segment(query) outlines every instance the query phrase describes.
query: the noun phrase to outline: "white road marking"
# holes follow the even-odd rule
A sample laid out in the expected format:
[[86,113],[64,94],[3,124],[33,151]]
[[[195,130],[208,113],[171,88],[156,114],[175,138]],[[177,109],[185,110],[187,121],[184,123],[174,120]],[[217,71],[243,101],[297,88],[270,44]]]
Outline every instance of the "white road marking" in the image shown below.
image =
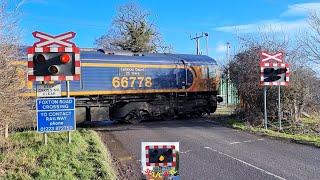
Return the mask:
[[257,141],[261,141],[265,139],[258,139],[256,140],[249,140],[238,142],[240,141],[232,142],[231,141],[230,145],[244,143],[248,143]]
[[179,152],[183,154],[184,154],[192,151],[193,150],[188,150],[184,152]]
[[210,147],[205,147],[203,148],[208,149],[218,153],[219,154],[226,156],[232,159],[242,163],[246,165],[254,168],[267,174],[282,180],[286,180],[285,178],[281,177],[270,172],[266,170],[260,168],[256,166],[242,160],[232,156],[219,151]]
[[238,144],[243,142],[231,142],[233,143],[229,143],[232,144]]

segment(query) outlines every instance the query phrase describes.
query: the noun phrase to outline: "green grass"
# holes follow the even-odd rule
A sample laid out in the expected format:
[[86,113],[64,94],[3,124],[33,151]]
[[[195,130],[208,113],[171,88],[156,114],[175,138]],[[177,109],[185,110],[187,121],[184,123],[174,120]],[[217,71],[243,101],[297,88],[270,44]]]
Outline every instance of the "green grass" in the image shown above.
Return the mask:
[[[224,120],[218,121],[219,123],[228,127],[230,127],[241,130],[268,136],[277,138],[281,138],[301,143],[305,143],[313,145],[317,147],[320,147],[320,137],[319,135],[311,134],[296,134],[284,132],[280,132],[271,130],[267,130],[263,128],[255,127],[253,127],[249,125],[247,125],[243,122],[236,119],[227,119],[229,120]],[[309,123],[311,121],[310,119]]]
[[314,125],[318,123],[319,123],[319,119],[315,118],[310,118],[312,117],[308,118],[301,118],[301,122],[302,120],[303,124],[310,125]]
[[90,130],[80,129],[82,130],[72,132],[72,142],[70,145],[67,141],[67,133],[54,133],[48,134],[48,146],[43,145],[42,135],[35,132],[20,132],[12,134],[9,139],[5,144],[2,144],[2,153],[0,155],[0,178],[9,179],[116,179],[115,172],[111,165],[111,159],[99,137],[96,132]]
[[219,120],[218,122],[223,125],[237,129],[245,130],[246,128],[246,127],[245,123],[240,121],[236,119],[230,118],[231,119],[223,120]]

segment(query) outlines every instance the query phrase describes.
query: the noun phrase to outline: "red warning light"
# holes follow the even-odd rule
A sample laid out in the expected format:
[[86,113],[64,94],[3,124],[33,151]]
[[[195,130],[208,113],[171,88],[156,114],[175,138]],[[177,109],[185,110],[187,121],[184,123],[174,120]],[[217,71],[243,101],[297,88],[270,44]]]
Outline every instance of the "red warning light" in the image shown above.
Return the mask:
[[60,62],[64,64],[65,64],[69,62],[71,58],[70,57],[68,54],[64,54],[60,56]]

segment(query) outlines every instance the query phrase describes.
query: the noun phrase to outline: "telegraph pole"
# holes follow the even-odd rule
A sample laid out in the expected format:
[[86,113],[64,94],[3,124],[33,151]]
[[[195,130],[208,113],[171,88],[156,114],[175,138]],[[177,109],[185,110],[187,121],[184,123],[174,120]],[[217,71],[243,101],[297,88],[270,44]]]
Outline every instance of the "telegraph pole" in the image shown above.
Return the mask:
[[[196,42],[196,54],[199,55],[200,55],[200,38],[206,37],[207,39],[208,37],[208,33],[204,33],[202,32],[199,36],[196,32],[196,34],[193,38],[190,34],[190,39],[193,40],[197,41]],[[207,55],[208,53],[208,47],[206,47],[207,51]],[[207,40],[208,42],[208,39]]]

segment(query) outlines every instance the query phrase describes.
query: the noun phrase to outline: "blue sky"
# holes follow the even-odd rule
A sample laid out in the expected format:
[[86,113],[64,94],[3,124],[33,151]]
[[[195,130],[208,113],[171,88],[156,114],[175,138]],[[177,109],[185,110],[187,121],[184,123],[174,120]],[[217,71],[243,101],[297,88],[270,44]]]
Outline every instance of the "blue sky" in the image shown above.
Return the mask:
[[[217,59],[222,62],[225,56],[225,52],[226,42],[231,42],[233,51],[237,49],[237,41],[236,34],[251,33],[256,32],[259,27],[271,24],[276,29],[292,32],[307,28],[306,18],[308,10],[320,10],[320,1],[276,0],[226,0],[222,1],[204,0],[163,0],[159,1],[135,0],[138,4],[153,14],[152,19],[157,26],[166,43],[172,45],[174,53],[195,53],[195,42],[190,40],[190,35],[201,32],[209,32],[209,55]],[[115,14],[117,7],[127,2],[124,0],[97,0],[93,1],[83,0],[11,0],[12,3],[18,5],[21,12],[20,28],[22,32],[22,43],[26,45],[32,45],[35,40],[31,34],[34,31],[42,31],[54,35],[69,31],[73,31],[77,33],[75,41],[79,47],[94,47],[94,40],[106,32]],[[201,44],[203,53],[205,53],[205,44],[204,38]]]

